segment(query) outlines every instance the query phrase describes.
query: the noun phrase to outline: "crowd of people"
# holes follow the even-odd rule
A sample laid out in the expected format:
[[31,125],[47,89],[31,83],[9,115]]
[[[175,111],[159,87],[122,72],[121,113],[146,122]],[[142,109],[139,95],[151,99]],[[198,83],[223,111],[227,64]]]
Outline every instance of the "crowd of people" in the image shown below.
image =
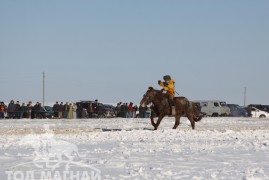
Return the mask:
[[11,100],[9,104],[7,106],[4,102],[0,102],[0,119],[8,118],[9,119],[21,119],[25,118],[29,119],[42,118],[55,118],[60,119],[64,118],[65,119],[71,119],[76,118],[77,113],[77,107],[76,103],[70,103],[66,102],[65,105],[62,101],[61,103],[56,102],[56,103],[51,109],[47,109],[44,107],[50,107],[48,106],[43,107],[41,103],[37,102],[34,106],[30,100],[27,104],[23,103],[22,104],[18,101]]
[[57,104],[54,104],[52,109],[54,114],[53,117],[59,119],[73,119],[77,117],[77,113],[79,110],[79,109],[76,103],[70,103],[66,102],[65,105],[62,101],[61,103],[57,102],[55,103]]
[[39,111],[42,106],[42,104],[38,102],[34,105],[33,106],[31,101],[30,100],[27,104],[23,103],[21,105],[19,101],[14,102],[12,99],[8,105],[8,106],[3,102],[0,103],[0,119],[1,119],[5,118],[5,114],[7,114],[7,116],[6,117],[10,119],[15,119],[28,118],[35,117],[35,112]]
[[139,112],[138,114],[140,118],[145,118],[149,115],[147,115],[148,107],[139,106],[135,105],[131,102],[129,104],[127,103],[118,102],[116,108],[116,115],[117,117],[128,118],[136,118],[137,116],[137,112]]
[[[100,114],[108,113],[107,109],[102,109],[101,103],[99,103],[97,99],[93,103],[89,103],[86,105],[80,102],[76,103],[70,103],[56,102],[52,107],[46,106],[42,107],[42,103],[37,102],[34,106],[30,100],[27,104],[17,101],[11,100],[7,106],[4,102],[0,102],[0,119],[8,118],[9,119],[21,119],[25,118],[27,119],[44,118],[65,119],[86,118],[101,117]],[[113,107],[109,113],[112,113],[108,116],[110,117],[133,118],[140,117],[145,118],[150,116],[146,113],[149,111],[148,107],[144,107],[135,105],[131,102],[129,104],[125,103],[119,102],[116,107]],[[45,116],[40,113],[46,111],[47,115]]]

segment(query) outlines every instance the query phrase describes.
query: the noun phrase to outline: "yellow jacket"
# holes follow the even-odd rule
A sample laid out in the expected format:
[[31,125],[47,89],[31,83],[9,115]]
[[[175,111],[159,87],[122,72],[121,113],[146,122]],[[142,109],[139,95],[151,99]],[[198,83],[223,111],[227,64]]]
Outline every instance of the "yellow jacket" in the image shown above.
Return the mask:
[[175,84],[174,86],[175,82],[172,78],[167,85],[166,82],[160,82],[159,85],[165,88],[163,88],[167,93],[168,95],[169,93],[170,98],[174,98],[175,94]]

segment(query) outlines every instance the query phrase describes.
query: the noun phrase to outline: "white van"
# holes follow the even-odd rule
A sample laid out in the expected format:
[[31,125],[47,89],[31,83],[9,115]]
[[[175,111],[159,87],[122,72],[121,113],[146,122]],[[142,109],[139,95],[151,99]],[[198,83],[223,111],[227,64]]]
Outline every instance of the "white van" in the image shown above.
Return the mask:
[[205,114],[207,116],[211,116],[215,117],[222,116],[228,116],[230,114],[230,110],[225,101],[217,100],[205,100],[201,101],[194,101],[192,102],[199,103],[201,107],[201,112]]

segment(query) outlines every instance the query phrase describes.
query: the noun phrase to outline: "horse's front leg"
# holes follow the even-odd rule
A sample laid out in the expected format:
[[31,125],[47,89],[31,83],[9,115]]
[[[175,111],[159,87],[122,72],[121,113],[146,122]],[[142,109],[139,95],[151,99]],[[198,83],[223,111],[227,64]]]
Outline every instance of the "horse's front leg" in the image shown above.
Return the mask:
[[158,120],[154,127],[155,127],[154,130],[158,130],[157,129],[161,122],[164,117],[164,115],[160,115],[158,118]]
[[189,120],[191,124],[193,131],[195,128],[195,122],[193,116],[194,115],[187,115],[187,117]]
[[175,124],[173,128],[174,129],[176,129],[180,123],[180,115],[176,115],[175,118]]

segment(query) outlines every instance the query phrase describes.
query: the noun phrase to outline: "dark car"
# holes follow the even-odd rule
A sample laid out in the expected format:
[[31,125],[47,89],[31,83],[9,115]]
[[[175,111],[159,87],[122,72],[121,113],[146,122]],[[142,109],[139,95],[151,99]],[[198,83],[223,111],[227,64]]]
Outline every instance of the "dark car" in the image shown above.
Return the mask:
[[50,106],[44,106],[45,110],[51,113],[52,114],[54,114],[53,108]]
[[45,118],[49,119],[53,118],[53,111],[49,111],[44,107],[40,107],[36,110],[35,117],[35,118],[40,119],[47,119]]
[[230,112],[229,116],[232,117],[247,117],[248,115],[248,114],[247,110],[243,107],[236,104],[228,104],[226,105],[230,108]]
[[95,101],[81,101],[76,103],[78,105],[86,112],[87,112],[86,118],[87,117],[90,118],[99,118],[114,117],[116,113],[116,108],[114,106],[106,104],[98,103],[97,102],[97,107],[96,110],[92,110],[94,111],[90,114],[88,114],[89,113],[88,110],[91,104],[93,108],[94,103],[96,103]]
[[112,106],[114,105],[103,104],[99,104],[97,108],[99,117],[115,117],[116,115],[116,107]]
[[76,103],[77,107],[77,118],[89,118],[91,116],[93,115],[89,115],[90,104],[92,106],[95,101],[91,101],[85,100],[87,101],[81,101]]
[[252,107],[254,107],[262,111],[265,111],[269,113],[269,105],[255,104],[251,104],[247,106],[251,108]]

